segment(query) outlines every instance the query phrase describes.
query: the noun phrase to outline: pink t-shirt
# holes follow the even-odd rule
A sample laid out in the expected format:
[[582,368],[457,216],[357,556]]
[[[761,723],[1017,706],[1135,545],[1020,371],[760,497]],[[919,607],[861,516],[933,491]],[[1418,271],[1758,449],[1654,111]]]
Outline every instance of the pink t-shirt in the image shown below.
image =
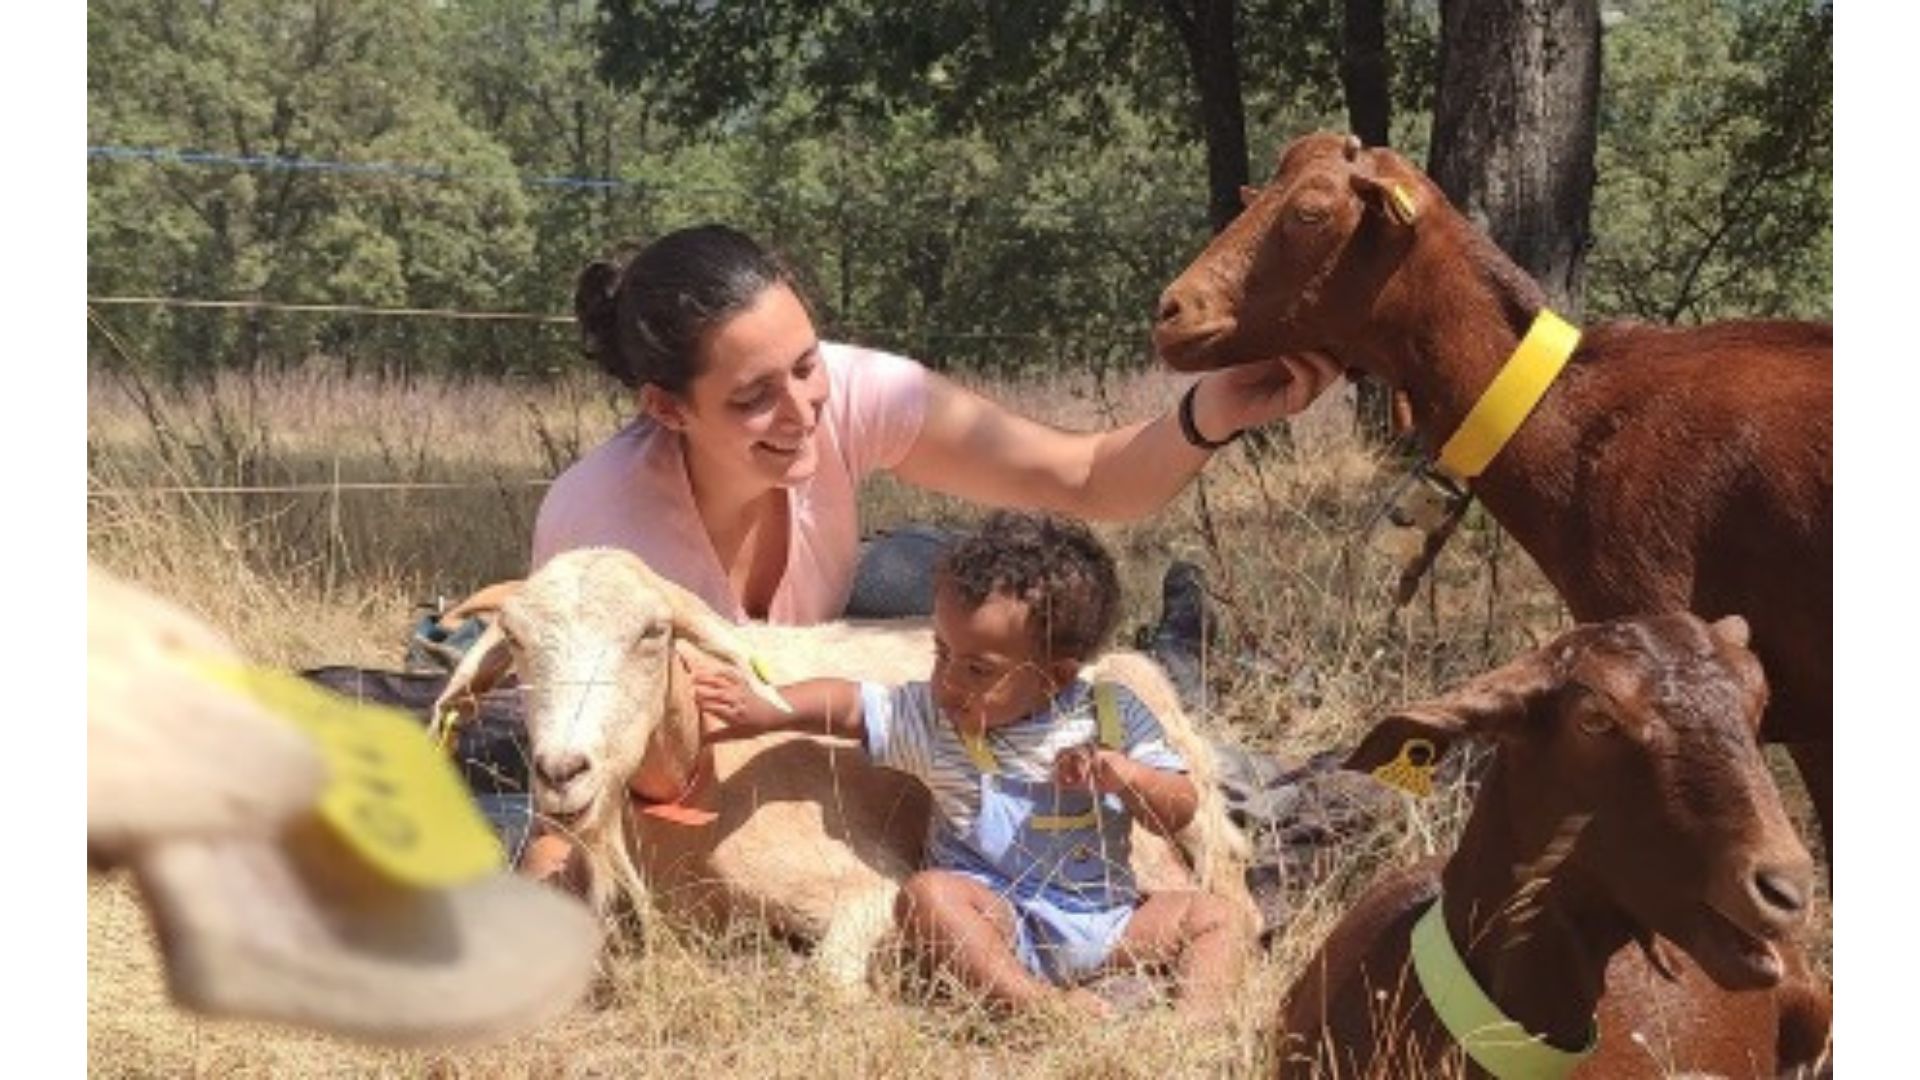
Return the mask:
[[[789,490],[791,524],[787,565],[768,609],[769,623],[811,624],[839,617],[849,597],[858,555],[857,485],[872,472],[897,466],[920,432],[926,404],[926,369],[907,357],[824,341],[820,346],[831,388],[816,431],[820,463],[813,477]],[[606,546],[634,551],[653,569],[700,596],[720,614],[738,623],[748,618],[733,592],[692,500],[680,436],[642,416],[572,465],[555,481],[541,505],[534,530],[531,564],[536,569],[557,553],[581,547]]]

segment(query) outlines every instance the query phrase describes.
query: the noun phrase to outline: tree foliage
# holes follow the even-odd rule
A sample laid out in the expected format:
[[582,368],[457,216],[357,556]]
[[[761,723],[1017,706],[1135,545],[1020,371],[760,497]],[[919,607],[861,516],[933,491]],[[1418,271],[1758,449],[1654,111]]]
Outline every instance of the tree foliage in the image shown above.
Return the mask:
[[1667,0],[1629,6],[1607,34],[1605,70],[1590,307],[1597,311],[1663,322],[1694,322],[1740,315],[1828,318],[1831,312],[1832,7],[1798,0],[1757,0],[1735,4],[1701,0]]
[[[806,273],[828,331],[918,355],[939,366],[982,370],[1147,363],[1149,311],[1159,291],[1207,239],[1213,193],[1201,96],[1175,14],[1222,8],[1201,0],[1059,0],[715,4],[697,0],[222,0],[95,0],[89,6],[89,143],[220,154],[252,163],[94,158],[89,164],[89,293],[566,314],[579,267],[618,246],[698,221],[729,221],[781,249]],[[1782,0],[1614,0],[1605,48],[1589,309],[1684,320],[1740,313],[1824,314],[1830,282],[1831,10]],[[577,339],[565,325],[106,307],[93,355],[114,363],[126,352],[185,376],[223,364],[295,363],[316,354],[388,370],[543,371],[573,362]],[[1279,145],[1307,129],[1346,126],[1341,35],[1347,0],[1234,0],[1247,173],[1260,180]],[[1418,161],[1428,153],[1440,16],[1434,0],[1382,0],[1393,142]]]
[[[353,163],[408,162],[458,173],[509,175],[513,164],[498,142],[470,124],[437,92],[441,75],[435,20],[425,5],[324,1],[301,5],[245,0],[217,4],[100,0],[89,5],[89,134],[91,143],[221,152],[256,159],[309,159]],[[289,168],[247,170],[94,162],[89,175],[89,290],[95,292],[226,298],[265,297],[300,303],[492,307],[507,301],[533,241],[525,199],[517,184],[429,185],[399,174],[347,183],[317,171]],[[229,356],[245,363],[321,347],[350,355],[358,325],[337,320],[302,325],[188,312],[161,312],[129,327],[180,368],[203,368]]]

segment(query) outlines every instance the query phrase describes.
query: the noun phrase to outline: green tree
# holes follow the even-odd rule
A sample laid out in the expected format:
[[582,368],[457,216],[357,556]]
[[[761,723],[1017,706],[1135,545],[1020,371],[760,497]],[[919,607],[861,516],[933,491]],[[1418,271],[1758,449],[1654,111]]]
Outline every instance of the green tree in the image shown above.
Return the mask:
[[832,5],[802,3],[710,4],[673,0],[604,0],[603,70],[620,85],[647,86],[686,124],[708,125],[780,97],[788,87],[803,86],[817,95],[825,128],[853,114],[886,115],[893,109],[924,109],[942,134],[978,134],[1000,145],[1035,128],[1062,134],[1064,143],[1105,132],[1123,111],[1205,147],[1207,207],[1216,228],[1239,211],[1239,188],[1248,181],[1248,127],[1265,128],[1282,112],[1324,120],[1339,109],[1339,17],[1335,0],[1130,0],[1052,0],[891,4],[870,0]]
[[[89,140],[95,144],[193,150],[270,161],[310,159],[377,166],[359,174],[284,167],[225,168],[107,159],[89,163],[89,291],[155,293],[179,297],[490,308],[508,298],[533,244],[525,200],[506,153],[489,136],[464,122],[440,93],[441,69],[432,8],[424,3],[327,0],[301,5],[252,0],[218,3],[98,1],[89,5]],[[206,369],[228,358],[244,364],[299,360],[318,348],[352,360],[370,347],[398,356],[457,348],[449,327],[423,323],[379,325],[345,317],[299,318],[254,311],[242,318],[188,311],[127,318],[176,373]],[[396,162],[474,180],[433,180],[376,167]],[[510,358],[473,356],[481,365]]]
[[612,87],[595,72],[597,8],[591,0],[463,0],[440,9],[442,49],[455,59],[447,68],[448,95],[466,121],[502,145],[516,170],[536,181],[524,191],[535,244],[514,302],[528,311],[569,311],[573,281],[584,263],[619,240],[647,233],[657,217],[660,200],[643,186],[651,161],[671,152],[675,133],[657,121],[644,95]]
[[1598,186],[1595,198],[1596,245],[1592,256],[1591,305],[1598,311],[1664,322],[1694,322],[1740,315],[1827,318],[1831,317],[1832,6],[1810,6],[1801,0],[1667,0],[1623,5],[1607,34]]

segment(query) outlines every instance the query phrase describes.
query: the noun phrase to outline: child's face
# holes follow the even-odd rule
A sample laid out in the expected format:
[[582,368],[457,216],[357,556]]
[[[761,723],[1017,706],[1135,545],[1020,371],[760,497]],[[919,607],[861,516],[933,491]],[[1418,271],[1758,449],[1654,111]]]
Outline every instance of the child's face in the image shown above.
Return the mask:
[[1039,655],[1027,602],[996,594],[973,608],[950,587],[942,585],[936,593],[933,620],[936,642],[936,658],[932,678],[934,699],[944,716],[961,732],[974,735],[1007,725],[1038,710],[1078,673],[1079,661],[1074,658],[1048,659]]

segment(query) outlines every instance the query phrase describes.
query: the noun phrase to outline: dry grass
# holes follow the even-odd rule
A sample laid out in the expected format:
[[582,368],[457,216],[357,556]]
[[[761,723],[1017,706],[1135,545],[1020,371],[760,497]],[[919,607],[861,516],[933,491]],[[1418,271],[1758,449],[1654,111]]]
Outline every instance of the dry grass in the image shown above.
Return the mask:
[[[93,374],[89,386],[89,548],[92,558],[197,610],[259,660],[292,667],[337,663],[398,667],[416,603],[521,573],[541,480],[617,426],[621,402],[585,380],[537,387],[421,381],[405,388],[330,377],[317,369],[264,381],[225,376],[208,392],[171,398],[131,378]],[[1193,1032],[1162,1009],[1106,1026],[1045,1019],[993,1024],[975,1008],[925,1004],[896,986],[864,1005],[832,999],[810,980],[789,946],[745,937],[719,942],[652,931],[644,948],[613,960],[603,997],[534,1035],[499,1047],[444,1053],[374,1051],[311,1035],[193,1017],[166,1004],[150,938],[127,883],[115,877],[89,882],[89,1070],[100,1075],[268,1074],[485,1076],[912,1075],[1083,1077],[1254,1075],[1268,1071],[1261,1034],[1285,986],[1347,905],[1380,868],[1451,847],[1465,808],[1457,790],[1414,804],[1370,842],[1346,846],[1326,883],[1295,901],[1296,919],[1257,964],[1231,1026]],[[1434,577],[1404,613],[1388,610],[1394,566],[1353,541],[1398,469],[1353,439],[1341,394],[1293,422],[1293,448],[1257,449],[1251,439],[1217,457],[1202,481],[1151,523],[1100,529],[1120,560],[1128,601],[1123,636],[1155,622],[1160,575],[1173,557],[1204,565],[1226,634],[1209,667],[1216,731],[1253,746],[1299,756],[1352,742],[1379,706],[1429,693],[1547,639],[1569,620],[1526,556],[1476,512],[1439,560]],[[1066,427],[1151,416],[1175,400],[1175,382],[1157,371],[1095,384],[1084,378],[981,389]],[[865,496],[869,528],[910,520],[967,522],[978,509],[881,480]],[[138,493],[155,485],[274,486],[375,481],[472,484],[468,490],[235,495]],[[1830,921],[1823,897],[1815,928],[1817,961],[1827,970]],[[1812,835],[1796,781],[1788,779],[1804,834]]]

